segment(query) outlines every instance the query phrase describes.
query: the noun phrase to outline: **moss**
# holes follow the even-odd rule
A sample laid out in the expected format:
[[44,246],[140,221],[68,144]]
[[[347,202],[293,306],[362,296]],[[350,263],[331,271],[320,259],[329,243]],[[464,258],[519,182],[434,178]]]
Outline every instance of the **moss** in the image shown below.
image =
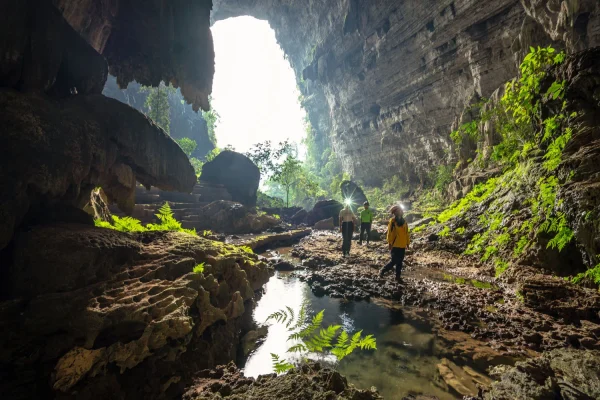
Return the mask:
[[508,263],[500,259],[496,259],[494,260],[495,268],[495,276],[496,278],[503,274],[509,266]]

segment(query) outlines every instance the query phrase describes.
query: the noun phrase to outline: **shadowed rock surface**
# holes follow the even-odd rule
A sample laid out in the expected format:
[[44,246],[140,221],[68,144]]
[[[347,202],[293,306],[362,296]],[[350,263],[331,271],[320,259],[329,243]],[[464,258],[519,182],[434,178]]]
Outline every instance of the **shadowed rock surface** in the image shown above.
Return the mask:
[[372,400],[383,399],[374,391],[357,389],[353,386],[348,384],[346,379],[337,372],[327,369],[322,369],[319,364],[311,363],[303,367],[295,369],[284,375],[264,375],[256,379],[244,377],[240,371],[232,364],[225,366],[220,366],[212,370],[201,371],[194,380],[194,385],[189,388],[183,396],[184,400],[214,400],[223,398],[234,400],[253,399],[276,400],[324,400],[328,399],[351,400]]
[[[57,224],[37,227],[16,237],[13,267],[8,278],[12,292],[0,303],[2,392],[6,398],[19,399],[58,397],[84,399],[107,398],[147,398],[174,397],[181,392],[195,371],[235,359],[240,333],[244,328],[243,316],[251,309],[254,294],[270,277],[270,269],[255,256],[224,244],[181,233],[151,232],[137,235],[72,224]],[[204,273],[193,273],[192,268],[204,262]]]
[[[25,94],[6,89],[0,91],[0,124],[4,127],[3,144],[0,148],[0,159],[13,161],[0,163],[0,249],[6,246],[16,228],[23,220],[27,213],[34,213],[57,204],[64,204],[81,208],[89,201],[91,190],[100,185],[110,200],[116,202],[122,210],[131,211],[134,205],[134,193],[136,180],[148,186],[156,186],[163,189],[184,191],[191,190],[196,180],[194,170],[183,152],[173,140],[141,113],[115,100],[99,95],[80,95],[60,100],[50,100],[42,95]],[[28,156],[15,159],[16,155]]]

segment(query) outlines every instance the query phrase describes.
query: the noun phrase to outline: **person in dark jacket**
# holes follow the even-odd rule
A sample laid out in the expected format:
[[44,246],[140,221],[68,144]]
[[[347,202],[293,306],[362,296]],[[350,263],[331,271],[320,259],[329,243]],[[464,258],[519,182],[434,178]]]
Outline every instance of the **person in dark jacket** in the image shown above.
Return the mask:
[[401,278],[401,274],[406,250],[409,248],[410,242],[410,238],[408,225],[403,216],[403,211],[401,207],[396,205],[389,210],[392,216],[388,224],[387,240],[390,252],[391,252],[391,261],[380,270],[379,275],[381,278],[388,271],[395,267],[396,279],[398,282]]

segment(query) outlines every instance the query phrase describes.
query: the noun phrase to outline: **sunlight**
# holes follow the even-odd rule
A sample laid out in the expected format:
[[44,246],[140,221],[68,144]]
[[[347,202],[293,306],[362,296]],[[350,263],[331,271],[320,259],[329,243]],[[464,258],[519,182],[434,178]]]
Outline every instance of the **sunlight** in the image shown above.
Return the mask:
[[296,86],[295,74],[276,40],[275,33],[267,22],[250,17],[238,17],[216,22],[212,28],[216,56],[215,65],[216,69],[213,88],[213,106],[220,116],[220,121],[216,129],[217,145],[222,148],[231,145],[238,151],[243,153],[250,149],[254,144],[268,140],[277,143],[286,139],[299,144],[305,134],[303,122],[305,113],[298,101],[299,92]]

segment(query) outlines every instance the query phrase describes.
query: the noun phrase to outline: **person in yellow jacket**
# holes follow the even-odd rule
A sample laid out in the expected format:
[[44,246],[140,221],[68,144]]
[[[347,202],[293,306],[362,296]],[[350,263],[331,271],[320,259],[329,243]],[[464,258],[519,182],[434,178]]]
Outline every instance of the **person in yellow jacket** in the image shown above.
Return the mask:
[[399,206],[395,205],[390,210],[392,217],[388,223],[387,240],[390,252],[391,252],[391,261],[379,271],[379,276],[382,277],[389,270],[395,266],[396,280],[400,280],[406,248],[408,250],[410,243],[410,238],[408,225],[403,216],[403,209]]

